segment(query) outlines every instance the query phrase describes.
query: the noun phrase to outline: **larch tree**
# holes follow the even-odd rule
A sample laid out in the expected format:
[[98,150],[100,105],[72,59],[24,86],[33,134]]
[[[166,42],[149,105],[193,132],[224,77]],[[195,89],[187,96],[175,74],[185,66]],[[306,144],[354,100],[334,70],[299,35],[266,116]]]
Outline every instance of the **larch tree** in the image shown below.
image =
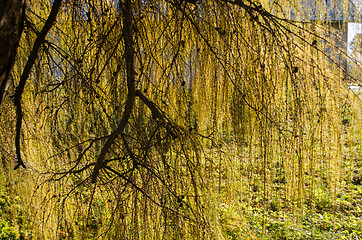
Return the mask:
[[[21,31],[21,14],[14,19],[19,27],[11,44],[1,75],[11,82],[8,96],[1,106],[2,130],[1,146],[4,159],[10,159],[18,171],[14,172],[4,164],[4,170],[22,176],[33,197],[27,204],[33,217],[32,228],[41,238],[168,239],[220,239],[229,237],[256,238],[257,232],[243,218],[243,209],[253,205],[276,209],[283,207],[303,210],[303,204],[317,205],[317,194],[319,190],[335,195],[345,170],[342,166],[344,158],[343,145],[351,122],[360,124],[360,115],[354,118],[349,115],[349,123],[343,122],[347,82],[360,83],[361,79],[350,76],[337,57],[348,58],[333,39],[339,39],[338,32],[321,21],[305,21],[296,1],[210,0],[133,0],[116,1],[96,0],[38,1],[26,2],[24,28],[11,77],[8,73],[12,65]],[[49,208],[39,208],[39,202],[47,204]],[[323,6],[323,1],[316,1],[317,6]],[[10,39],[2,38],[0,45]],[[6,31],[0,25],[0,34]]]

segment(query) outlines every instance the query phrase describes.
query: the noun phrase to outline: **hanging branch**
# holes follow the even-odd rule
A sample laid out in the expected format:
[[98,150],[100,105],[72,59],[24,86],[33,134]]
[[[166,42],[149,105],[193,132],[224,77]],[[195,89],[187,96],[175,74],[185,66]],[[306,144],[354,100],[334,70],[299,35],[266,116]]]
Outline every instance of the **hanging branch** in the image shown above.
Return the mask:
[[[151,101],[138,90],[135,90],[135,81],[134,58],[134,52],[132,30],[132,16],[131,1],[125,1],[123,9],[123,35],[125,47],[125,56],[127,76],[127,80],[128,94],[125,109],[122,118],[118,127],[115,131],[110,134],[107,141],[101,150],[100,154],[93,170],[92,177],[92,182],[95,183],[100,171],[105,165],[105,157],[108,151],[113,144],[116,138],[122,133],[126,126],[134,105],[135,97],[138,96],[149,108],[152,112],[153,116],[161,121],[167,120],[163,113],[157,108],[155,104]],[[165,127],[170,134],[174,139],[178,137],[169,124],[165,121]]]
[[135,81],[134,58],[134,52],[132,30],[132,13],[131,0],[126,0],[122,9],[123,13],[123,35],[125,47],[125,57],[127,76],[127,82],[128,94],[125,109],[121,120],[118,127],[115,131],[111,133],[107,141],[101,150],[100,154],[96,162],[92,175],[91,180],[94,184],[99,174],[100,169],[104,167],[105,163],[104,159],[108,151],[113,144],[116,138],[122,133],[126,126],[134,105],[135,97]]
[[42,29],[38,35],[35,41],[32,49],[25,66],[18,85],[13,96],[14,98],[14,104],[16,108],[16,117],[17,115],[16,124],[16,130],[15,143],[17,159],[17,164],[14,168],[15,170],[21,166],[25,167],[24,163],[21,157],[20,144],[20,137],[22,121],[23,115],[21,103],[22,93],[23,93],[26,82],[29,77],[32,68],[37,58],[38,52],[47,34],[53,25],[56,19],[56,17],[60,8],[62,0],[55,0],[52,7],[51,11]]
[[166,116],[162,111],[158,109],[157,105],[145,96],[140,90],[136,90],[136,96],[140,98],[143,103],[150,109],[152,113],[152,117],[157,121],[163,126],[164,126],[173,139],[175,139],[178,137],[176,132],[175,131],[174,126],[172,126]]

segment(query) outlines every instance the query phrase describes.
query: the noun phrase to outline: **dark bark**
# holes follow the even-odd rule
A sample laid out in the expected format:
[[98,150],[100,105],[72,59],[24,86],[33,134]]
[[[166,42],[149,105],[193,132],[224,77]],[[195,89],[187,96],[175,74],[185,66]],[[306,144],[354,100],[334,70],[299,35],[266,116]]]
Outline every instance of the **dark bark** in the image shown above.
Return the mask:
[[25,17],[23,0],[1,0],[0,3],[0,106],[2,102],[6,91],[8,86],[8,82],[10,72],[14,63],[16,52],[19,42],[20,38],[23,28],[24,17]]
[[31,70],[37,58],[38,52],[47,34],[53,25],[55,21],[61,5],[62,0],[55,0],[53,3],[52,9],[42,29],[38,35],[35,41],[32,49],[25,66],[18,85],[15,92],[14,97],[14,104],[16,108],[16,113],[17,117],[16,124],[16,130],[15,143],[17,159],[17,165],[13,168],[16,169],[21,166],[25,167],[21,157],[20,146],[20,137],[22,121],[23,116],[21,102],[22,95],[27,80],[31,72]]
[[110,134],[107,141],[103,147],[98,158],[91,177],[93,183],[95,183],[99,174],[99,172],[105,165],[105,157],[110,148],[113,144],[115,140],[124,130],[127,124],[133,108],[135,100],[136,93],[135,92],[135,81],[134,58],[134,52],[132,30],[132,11],[131,0],[126,0],[122,8],[123,14],[123,35],[125,47],[125,58],[127,77],[127,81],[128,95],[124,112],[121,120],[116,130]]

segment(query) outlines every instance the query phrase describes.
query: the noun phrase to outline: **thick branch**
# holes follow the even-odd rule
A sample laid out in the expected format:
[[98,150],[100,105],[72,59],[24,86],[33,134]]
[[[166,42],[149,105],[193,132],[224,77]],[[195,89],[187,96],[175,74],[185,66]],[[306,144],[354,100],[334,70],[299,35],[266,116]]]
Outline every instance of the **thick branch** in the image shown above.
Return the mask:
[[121,120],[116,130],[112,132],[102,149],[95,165],[91,178],[93,183],[95,183],[99,174],[100,169],[102,169],[105,165],[105,157],[110,148],[113,144],[116,138],[122,133],[126,126],[134,105],[135,97],[135,81],[134,58],[134,52],[132,30],[132,11],[131,0],[126,0],[122,9],[123,11],[123,35],[125,47],[125,59],[127,75],[127,82],[128,94],[125,109]]
[[23,26],[25,15],[25,6],[24,1],[20,0],[2,0],[0,3],[0,63],[0,106],[1,104],[7,89],[8,85],[10,72],[14,63],[17,49],[21,35],[23,30]]
[[16,124],[16,130],[15,143],[17,159],[17,165],[13,168],[16,169],[21,166],[25,167],[21,157],[20,144],[20,135],[23,115],[22,111],[21,100],[24,89],[26,82],[29,77],[32,68],[37,58],[38,53],[39,49],[47,34],[53,25],[56,19],[56,17],[60,8],[62,0],[55,0],[48,18],[45,23],[42,29],[37,37],[35,41],[31,52],[28,58],[27,62],[25,66],[18,85],[15,92],[14,97],[14,104],[16,108],[16,113],[17,117]]

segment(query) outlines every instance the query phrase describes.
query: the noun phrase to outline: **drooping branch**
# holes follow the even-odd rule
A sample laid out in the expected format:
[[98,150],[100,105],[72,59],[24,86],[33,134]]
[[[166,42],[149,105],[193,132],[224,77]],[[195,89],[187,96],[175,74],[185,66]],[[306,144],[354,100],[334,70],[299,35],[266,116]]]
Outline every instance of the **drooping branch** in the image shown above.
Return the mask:
[[96,162],[92,175],[91,179],[92,183],[95,183],[99,174],[99,171],[104,167],[105,163],[105,157],[110,148],[113,144],[116,138],[122,133],[125,128],[127,124],[133,108],[135,100],[135,81],[134,58],[134,52],[132,30],[132,11],[131,0],[126,0],[122,8],[123,16],[123,36],[125,47],[125,58],[127,78],[127,82],[128,94],[125,109],[121,120],[116,130],[110,134],[107,141],[101,150],[100,154]]
[[144,95],[140,90],[136,90],[136,96],[140,98],[143,103],[150,109],[152,113],[152,117],[156,120],[159,121],[160,124],[164,126],[173,139],[177,139],[177,135],[173,127],[168,120],[165,114],[160,110],[158,108],[154,102],[153,102]]
[[23,160],[22,162],[20,147],[20,137],[22,121],[23,115],[21,103],[22,94],[24,90],[26,82],[29,77],[32,68],[37,58],[40,47],[46,36],[49,31],[53,25],[55,21],[60,8],[62,0],[55,0],[52,7],[51,11],[42,29],[37,37],[35,41],[32,49],[25,66],[18,85],[16,88],[14,96],[14,104],[16,108],[16,113],[17,117],[16,122],[16,130],[15,143],[17,159],[17,165],[13,168],[16,169],[21,166],[25,167]]

